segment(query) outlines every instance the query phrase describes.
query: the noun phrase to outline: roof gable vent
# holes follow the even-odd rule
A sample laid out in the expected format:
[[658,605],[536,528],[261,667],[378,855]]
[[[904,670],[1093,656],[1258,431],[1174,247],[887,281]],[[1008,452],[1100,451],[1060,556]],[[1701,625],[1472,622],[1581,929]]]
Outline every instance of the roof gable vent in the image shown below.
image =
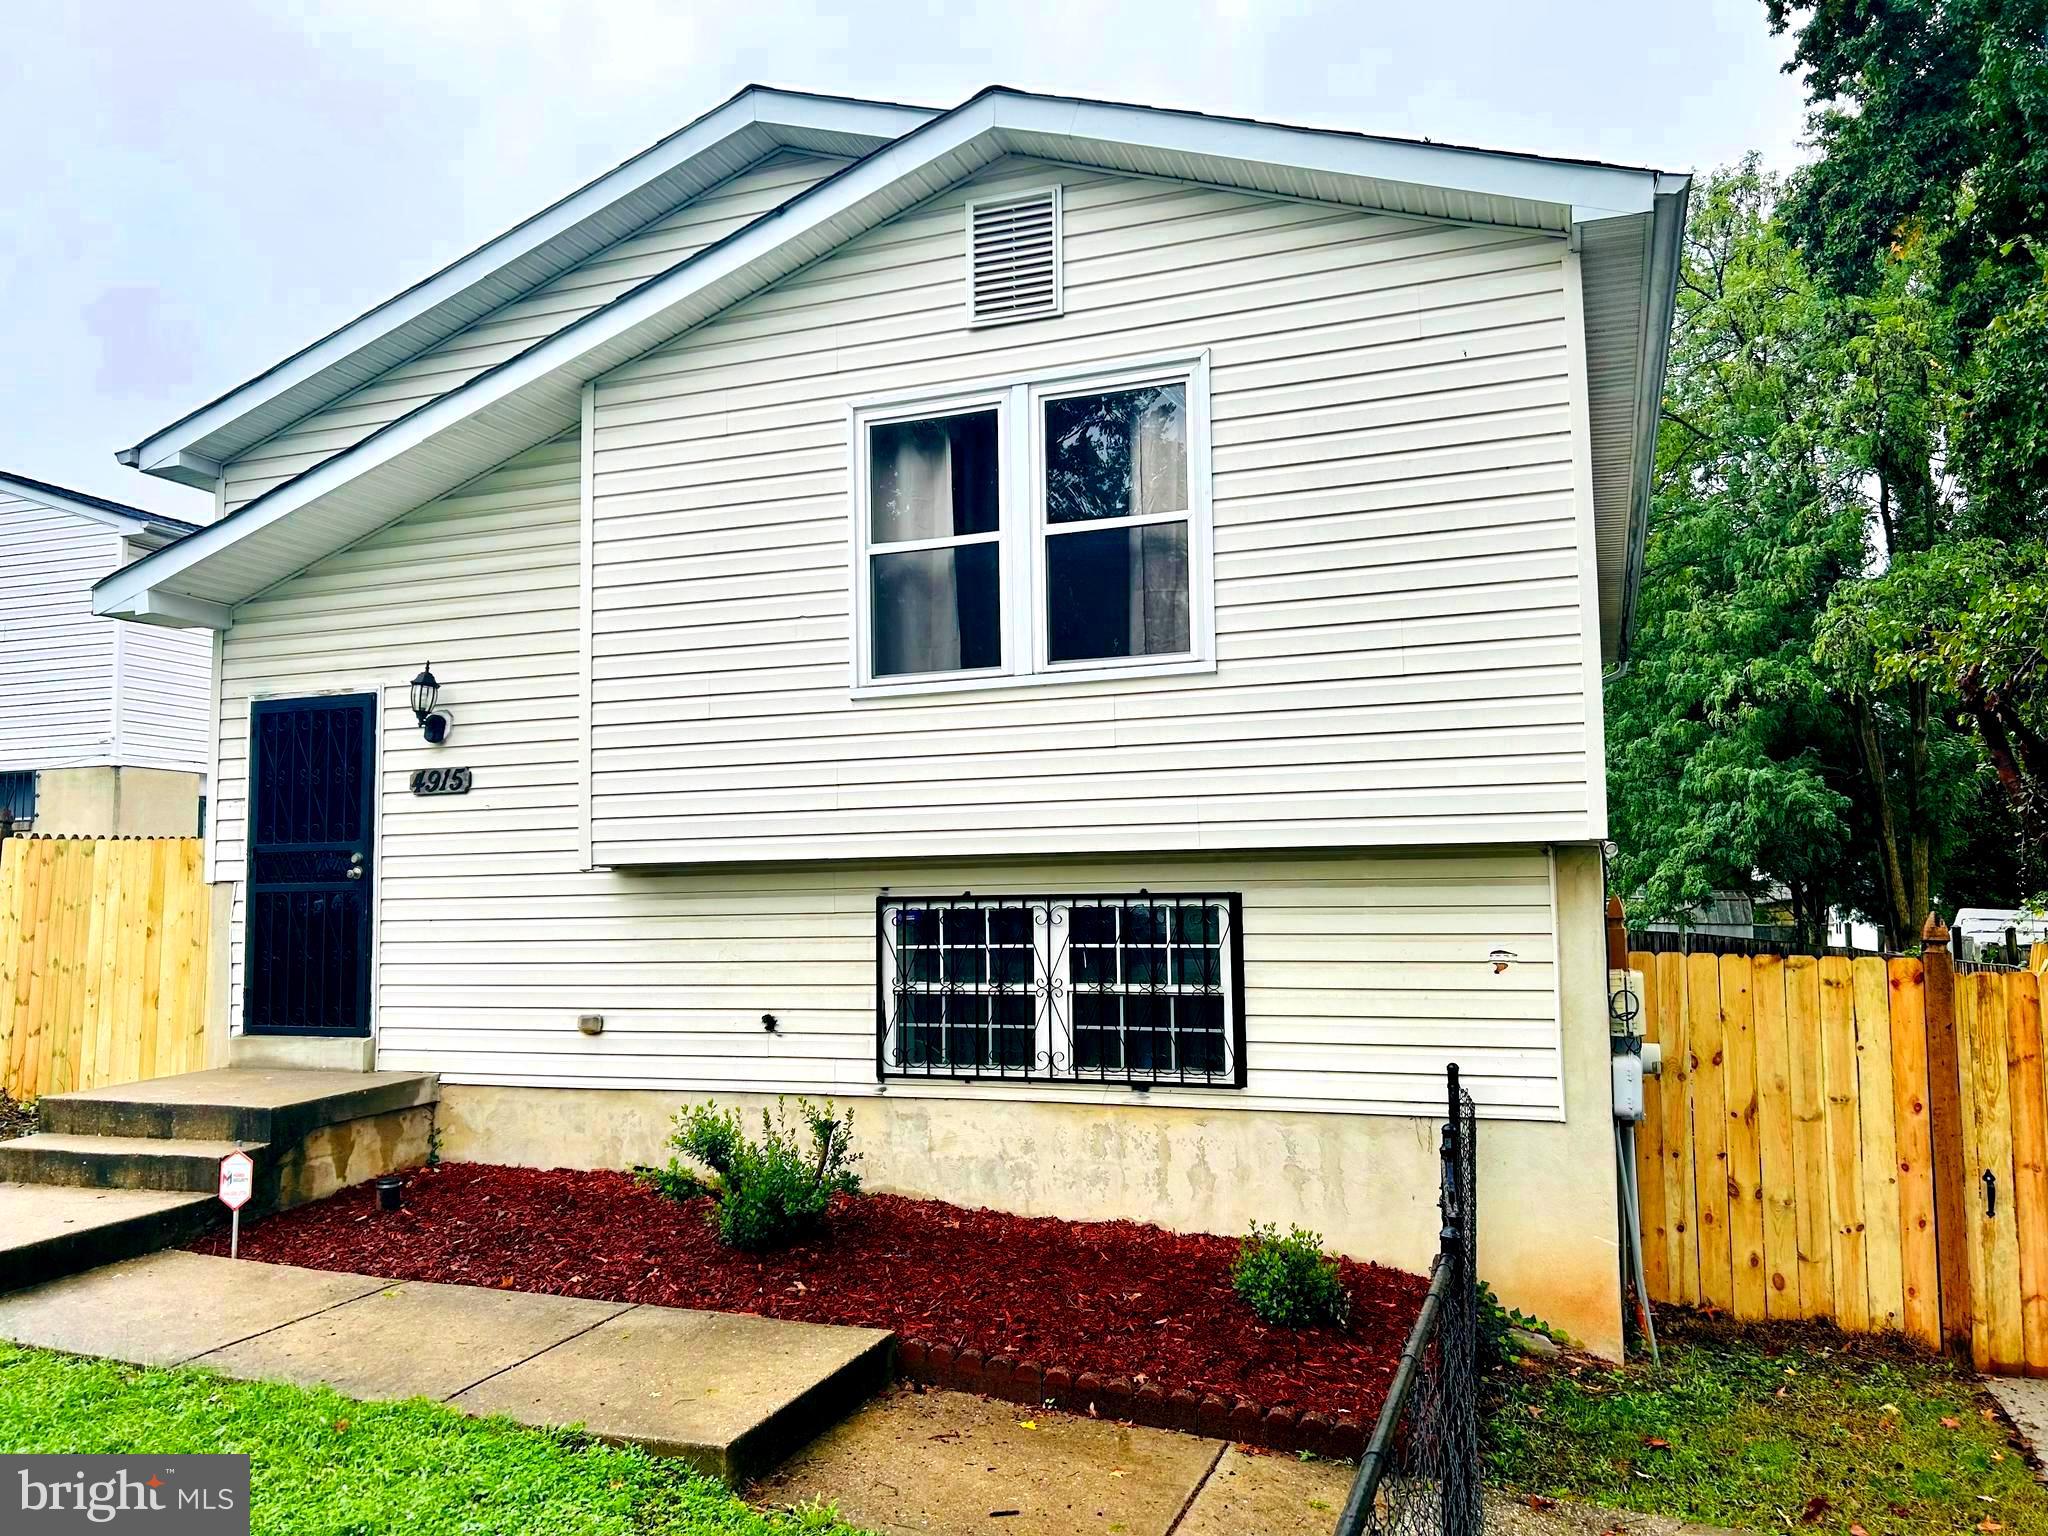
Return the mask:
[[1061,224],[1058,186],[1020,196],[970,203],[967,208],[969,281],[968,310],[970,325],[983,326],[1056,316],[1062,312],[1060,260]]

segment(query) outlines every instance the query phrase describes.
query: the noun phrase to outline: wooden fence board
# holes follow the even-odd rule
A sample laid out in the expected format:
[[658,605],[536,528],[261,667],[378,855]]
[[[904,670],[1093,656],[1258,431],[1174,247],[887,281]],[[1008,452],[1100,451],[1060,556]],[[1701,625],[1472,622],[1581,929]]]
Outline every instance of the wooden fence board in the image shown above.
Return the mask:
[[1774,1319],[1799,1317],[1797,1211],[1789,1045],[1787,1033],[1784,960],[1777,956],[1757,956],[1754,961],[1751,982],[1751,1003],[1755,1041],[1765,1262],[1766,1316]]
[[[1636,1128],[1638,1197],[1645,1277],[1652,1299],[1668,1299],[1671,1242],[1664,1185],[1664,1085],[1659,1077],[1645,1077],[1644,1119]],[[1628,967],[1641,975],[1643,988],[1639,1017],[1646,1042],[1661,1044],[1658,1017],[1651,998],[1655,985],[1654,957],[1645,951],[1628,955]]]
[[1939,1262],[1936,1241],[1931,1137],[1927,1097],[1927,1046],[1922,962],[1915,957],[1897,957],[1886,962],[1891,1030],[1894,1112],[1899,1189],[1901,1268],[1905,1332],[1930,1347],[1940,1346]]
[[1856,1074],[1857,1064],[1850,965],[1846,956],[1823,956],[1819,962],[1821,1022],[1824,1048],[1835,1317],[1846,1330],[1866,1331],[1870,1325],[1861,1168],[1861,1136]]
[[1754,1321],[1767,1317],[1761,1137],[1757,1077],[1757,1045],[1754,1024],[1750,958],[1724,954],[1719,963],[1719,990],[1723,1035],[1729,1205],[1728,1218],[1733,1288],[1733,1312],[1738,1319]]
[[2007,1017],[2000,976],[1980,974],[1958,979],[1958,990],[1971,992],[1971,1064],[1981,1168],[1993,1177],[1980,1193],[1979,1234],[1983,1249],[1985,1288],[1979,1293],[1989,1314],[1983,1334],[1987,1343],[1986,1369],[2011,1373],[2024,1369],[2018,1240],[2013,1193],[2012,1121],[2008,1078]]
[[1663,1094],[1664,1180],[1668,1242],[1670,1299],[1687,1305],[1699,1302],[1699,1258],[1694,1191],[1694,1156],[1690,1098],[1691,1058],[1684,1001],[1684,957],[1675,953],[1657,954],[1653,995],[1665,1048]]
[[2030,973],[2003,978],[2009,1036],[2007,1041],[2013,1151],[2013,1197],[2018,1246],[2023,1364],[2029,1375],[2048,1375],[2048,1085],[2044,1085],[2042,1012],[2039,979]]
[[1703,1303],[1731,1312],[1734,1304],[1730,1235],[1725,1066],[1725,1025],[1720,1002],[1718,957],[1696,953],[1686,957],[1687,1012],[1693,1067],[1692,1114],[1695,1142],[1695,1182],[1699,1228],[1700,1292]]
[[1904,1326],[1903,1281],[1888,978],[1884,960],[1876,956],[1853,959],[1850,969],[1855,1021],[1860,1131],[1860,1172],[1863,1184],[1864,1248],[1871,1328],[1880,1331],[1901,1331]]
[[1808,1318],[1837,1317],[1834,1292],[1835,1276],[1832,1249],[1831,1183],[1829,1172],[1824,1048],[1820,1015],[1818,961],[1812,956],[1788,956],[1785,969],[1788,1036],[1791,1053],[1800,1315]]
[[85,839],[27,838],[0,841],[0,1087],[19,1099],[201,1068],[206,1061],[211,906],[204,881],[202,844],[196,839]]

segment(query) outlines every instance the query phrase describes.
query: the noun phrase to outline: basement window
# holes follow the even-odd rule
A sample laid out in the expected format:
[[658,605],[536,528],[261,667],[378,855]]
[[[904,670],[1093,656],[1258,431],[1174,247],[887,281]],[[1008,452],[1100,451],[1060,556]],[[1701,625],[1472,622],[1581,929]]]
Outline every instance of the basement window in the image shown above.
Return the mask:
[[882,899],[878,906],[877,1068],[881,1078],[995,1079],[1128,1085],[1243,1086],[1243,981],[1238,939],[1242,900],[1236,893],[1139,894]]

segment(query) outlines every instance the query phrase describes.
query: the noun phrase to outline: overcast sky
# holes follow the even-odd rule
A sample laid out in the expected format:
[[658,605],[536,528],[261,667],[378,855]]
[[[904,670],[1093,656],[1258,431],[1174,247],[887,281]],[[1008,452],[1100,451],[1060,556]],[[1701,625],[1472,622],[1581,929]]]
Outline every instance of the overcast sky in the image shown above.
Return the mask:
[[13,8],[0,84],[0,467],[174,514],[205,515],[203,495],[117,466],[112,453],[247,378],[597,175],[750,82],[949,106],[989,83],[1684,170],[1709,170],[1756,148],[1778,169],[1797,163],[1804,107],[1757,1],[1438,0],[1433,4],[1259,0],[850,5],[773,0],[687,4],[655,0],[94,0]]

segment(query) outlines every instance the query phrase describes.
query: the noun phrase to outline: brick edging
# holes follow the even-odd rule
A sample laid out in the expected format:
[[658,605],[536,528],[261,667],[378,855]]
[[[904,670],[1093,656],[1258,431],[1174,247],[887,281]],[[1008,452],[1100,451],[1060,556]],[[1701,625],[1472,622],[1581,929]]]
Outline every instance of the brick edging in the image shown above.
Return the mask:
[[1168,1391],[1152,1381],[1136,1386],[1132,1381],[995,1355],[898,1337],[896,1355],[898,1375],[913,1382],[1035,1407],[1044,1406],[1290,1452],[1306,1451],[1336,1459],[1355,1459],[1363,1452],[1366,1431],[1358,1417],[1342,1413],[1332,1420],[1317,1412],[1299,1414],[1287,1407],[1264,1408],[1244,1398],[1227,1401],[1216,1393],[1200,1396],[1184,1389]]

